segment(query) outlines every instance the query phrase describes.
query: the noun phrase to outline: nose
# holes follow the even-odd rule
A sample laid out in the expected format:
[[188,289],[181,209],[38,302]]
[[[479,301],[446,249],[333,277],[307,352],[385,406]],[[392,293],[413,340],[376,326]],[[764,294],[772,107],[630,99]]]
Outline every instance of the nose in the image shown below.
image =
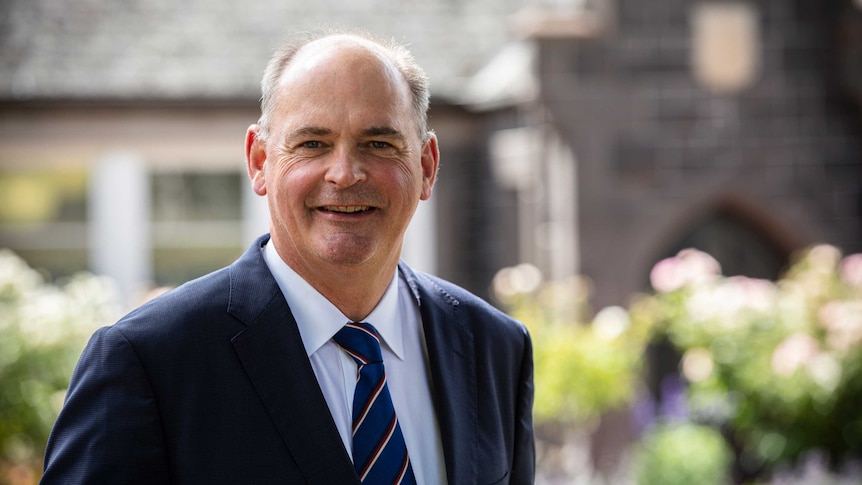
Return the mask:
[[326,182],[334,184],[339,188],[346,188],[365,180],[366,176],[364,168],[359,154],[352,150],[345,147],[340,147],[333,152],[331,162],[326,172],[325,177]]

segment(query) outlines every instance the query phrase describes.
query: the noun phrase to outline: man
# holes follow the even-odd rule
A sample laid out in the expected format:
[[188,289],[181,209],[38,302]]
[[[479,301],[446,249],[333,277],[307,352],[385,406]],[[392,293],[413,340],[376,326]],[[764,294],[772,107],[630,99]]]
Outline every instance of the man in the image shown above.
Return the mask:
[[[75,371],[64,406],[48,443],[43,483],[322,484],[373,483],[532,483],[534,475],[532,357],[530,339],[524,327],[464,290],[442,280],[415,272],[399,260],[404,232],[419,202],[431,196],[439,160],[437,138],[427,129],[428,81],[405,49],[356,34],[328,34],[292,43],[274,55],[264,75],[261,120],[246,131],[247,168],[254,191],[268,200],[271,218],[270,235],[261,238],[230,267],[186,284],[150,302],[93,336]],[[370,337],[380,357],[365,360],[344,337],[344,332]],[[369,424],[378,413],[386,419],[381,431]],[[363,386],[374,381],[373,393]],[[372,446],[362,440],[373,434]]]

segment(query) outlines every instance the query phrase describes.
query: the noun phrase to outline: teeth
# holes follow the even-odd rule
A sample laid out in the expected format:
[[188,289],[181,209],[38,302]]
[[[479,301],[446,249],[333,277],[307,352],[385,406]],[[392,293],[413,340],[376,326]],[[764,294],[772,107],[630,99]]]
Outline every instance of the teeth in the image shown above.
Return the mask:
[[349,213],[354,213],[368,210],[371,207],[367,206],[327,206],[326,210],[334,212]]

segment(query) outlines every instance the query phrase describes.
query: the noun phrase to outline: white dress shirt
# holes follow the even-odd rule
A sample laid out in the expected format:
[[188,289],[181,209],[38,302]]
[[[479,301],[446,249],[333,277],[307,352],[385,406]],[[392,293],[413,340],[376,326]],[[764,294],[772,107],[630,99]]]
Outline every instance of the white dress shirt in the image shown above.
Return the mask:
[[[418,305],[406,282],[396,271],[383,297],[371,314],[363,321],[372,324],[381,335],[381,348],[388,386],[418,484],[445,484],[446,478],[441,438],[433,406],[427,356]],[[280,257],[272,244],[268,243],[264,249],[264,258],[287,302],[295,319],[314,372],[346,449],[352,457],[352,406],[357,370],[355,362],[332,341],[332,337],[350,320],[329,301],[286,264]]]

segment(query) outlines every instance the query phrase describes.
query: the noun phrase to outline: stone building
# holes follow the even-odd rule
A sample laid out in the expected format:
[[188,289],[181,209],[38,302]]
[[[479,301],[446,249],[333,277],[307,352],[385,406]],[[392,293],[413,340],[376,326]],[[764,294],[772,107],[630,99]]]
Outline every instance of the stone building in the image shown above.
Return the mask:
[[522,238],[521,259],[528,259],[549,274],[575,272],[588,276],[595,284],[594,305],[625,304],[630,293],[648,289],[648,271],[656,261],[690,245],[709,252],[721,262],[725,274],[775,278],[795,251],[815,242],[833,243],[848,253],[862,249],[862,6],[849,0],[656,1],[619,0],[615,2],[587,2],[577,16],[548,9],[518,16],[518,25],[527,38],[532,79],[519,98],[488,116],[509,128],[490,135],[505,141],[504,146],[532,144],[519,163],[507,159],[508,148],[491,157],[503,174],[514,165],[521,170],[508,182],[521,204],[522,223],[532,227],[533,241]]
[[[657,261],[690,246],[715,255],[727,275],[776,278],[796,251],[816,242],[833,243],[846,253],[862,251],[862,4],[848,0],[655,1],[582,2],[577,12],[549,8],[520,12],[515,22],[526,41],[500,56],[520,61],[527,79],[512,80],[493,103],[486,99],[489,134],[489,158],[503,200],[511,200],[518,222],[494,226],[516,245],[506,257],[535,264],[547,275],[582,274],[593,282],[592,306],[626,305],[631,294],[649,289],[649,271]],[[633,430],[625,413],[605,418],[593,441],[593,457],[601,467],[611,467]],[[660,381],[677,372],[678,356],[659,345],[650,351],[648,381],[656,399],[662,400]]]

